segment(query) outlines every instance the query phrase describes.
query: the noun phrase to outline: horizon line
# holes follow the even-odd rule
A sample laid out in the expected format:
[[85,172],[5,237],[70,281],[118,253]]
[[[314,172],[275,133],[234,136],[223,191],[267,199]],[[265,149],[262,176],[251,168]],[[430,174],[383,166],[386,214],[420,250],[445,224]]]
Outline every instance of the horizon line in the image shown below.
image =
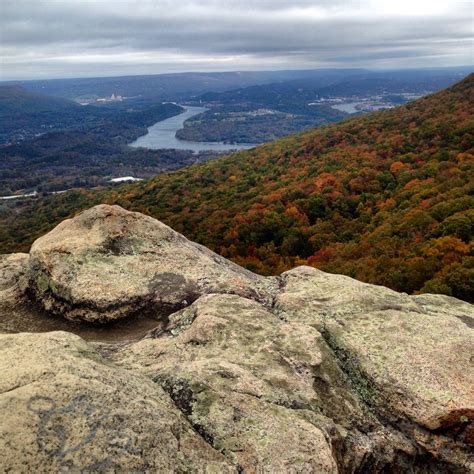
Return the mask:
[[175,72],[170,72],[139,74],[107,75],[97,76],[93,75],[89,76],[59,77],[37,78],[24,78],[0,79],[0,83],[43,81],[66,80],[91,79],[122,78],[140,77],[161,76],[170,76],[190,74],[215,74],[238,73],[270,73],[299,71],[303,72],[331,70],[363,71],[386,72],[392,71],[425,70],[430,70],[467,69],[472,68],[474,71],[474,64],[465,64],[467,65],[449,66],[409,66],[397,68],[383,67],[345,67],[341,66],[309,68],[294,68],[272,69],[233,69],[216,71],[194,70]]

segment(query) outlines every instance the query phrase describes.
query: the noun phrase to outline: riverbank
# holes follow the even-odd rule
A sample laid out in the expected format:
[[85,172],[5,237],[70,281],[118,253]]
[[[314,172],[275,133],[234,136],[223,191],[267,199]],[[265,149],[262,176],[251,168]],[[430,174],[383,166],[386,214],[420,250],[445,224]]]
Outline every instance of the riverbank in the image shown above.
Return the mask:
[[203,142],[187,141],[176,138],[176,132],[184,127],[184,122],[190,118],[205,112],[209,109],[202,107],[186,106],[184,112],[180,114],[158,122],[148,128],[148,133],[140,137],[128,145],[133,148],[193,150],[194,152],[211,151],[224,152],[252,148],[256,144],[228,144],[220,142]]

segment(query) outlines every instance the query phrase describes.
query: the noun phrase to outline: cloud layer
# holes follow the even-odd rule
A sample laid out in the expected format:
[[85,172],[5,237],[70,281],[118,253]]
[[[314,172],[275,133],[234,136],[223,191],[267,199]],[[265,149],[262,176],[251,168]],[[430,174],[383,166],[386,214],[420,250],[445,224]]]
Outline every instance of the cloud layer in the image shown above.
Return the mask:
[[472,28],[472,5],[471,1],[411,0],[322,0],[316,1],[294,0],[203,0],[199,1],[139,0],[0,0],[0,32],[1,79],[93,76],[155,73],[197,70],[206,71],[354,66],[381,68],[464,65],[473,63]]

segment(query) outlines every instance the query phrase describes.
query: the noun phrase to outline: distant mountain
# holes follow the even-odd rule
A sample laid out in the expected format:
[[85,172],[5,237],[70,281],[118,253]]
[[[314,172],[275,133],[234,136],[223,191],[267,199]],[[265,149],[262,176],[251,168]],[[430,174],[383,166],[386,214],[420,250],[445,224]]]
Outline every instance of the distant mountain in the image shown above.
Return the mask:
[[443,73],[431,73],[421,72],[409,75],[403,72],[381,73],[352,78],[341,82],[317,89],[315,92],[319,97],[350,97],[354,96],[359,97],[369,97],[375,95],[405,93],[424,94],[437,91],[446,87],[458,81],[467,74],[465,71],[448,71]]
[[195,98],[203,102],[217,102],[228,105],[239,103],[246,103],[261,106],[274,106],[283,100],[289,102],[291,98],[289,94],[293,95],[293,102],[299,102],[299,97],[295,99],[294,94],[300,95],[306,100],[310,100],[314,99],[314,91],[327,86],[338,84],[351,78],[358,78],[368,73],[362,70],[333,70],[329,71],[323,71],[302,77],[289,80],[283,80],[277,81],[267,84],[259,84],[221,92],[217,91],[207,92]]
[[79,105],[71,101],[56,97],[50,97],[29,91],[23,87],[18,85],[0,85],[0,115],[1,119],[13,116],[17,116],[26,113],[45,113],[58,112],[66,110],[76,110],[81,109]]
[[81,110],[81,106],[71,101],[55,97],[51,97],[31,92],[18,85],[5,85],[0,87],[0,143],[8,140],[12,134],[18,136],[26,136],[31,134],[44,132],[52,128],[56,128],[60,126],[66,127],[75,122],[80,114],[81,118],[84,115]]
[[19,85],[1,85],[0,90],[0,144],[12,141],[22,141],[47,132],[87,126],[91,122],[96,123],[107,116],[107,111],[96,108],[85,108],[72,101],[61,98],[44,95],[29,91]]
[[250,71],[205,73],[183,73],[152,75],[68,79],[62,79],[31,81],[19,81],[15,82],[32,91],[72,99],[84,97],[100,97],[109,96],[113,93],[125,96],[150,98],[162,100],[178,100],[209,91],[222,91],[255,85],[283,81],[288,81],[300,78],[317,77],[336,73],[340,76],[364,71],[360,69],[349,69],[339,70],[323,69],[321,70]]
[[345,71],[332,71],[286,81],[275,82],[271,84],[257,85],[221,92],[209,92],[196,97],[203,102],[216,102],[222,105],[249,104],[274,107],[280,110],[284,107],[288,108],[305,105],[309,102],[319,97],[356,96],[367,96],[385,93],[395,93],[400,92],[423,93],[435,92],[460,80],[468,74],[473,69],[465,68],[447,68],[436,70],[424,69],[411,71],[407,70],[380,72],[359,70]]
[[157,177],[150,181],[125,187],[121,190],[107,193],[73,192],[27,206],[7,228],[3,225],[0,232],[1,252],[22,249],[64,217],[80,209],[100,202],[113,203],[158,217],[178,231],[246,267],[260,273],[275,274],[299,264],[309,264],[330,272],[346,274],[367,282],[381,284],[400,291],[445,293],[467,300],[474,300],[474,259],[472,253],[474,222],[474,73],[450,88],[394,109],[369,114],[293,136],[224,158]]

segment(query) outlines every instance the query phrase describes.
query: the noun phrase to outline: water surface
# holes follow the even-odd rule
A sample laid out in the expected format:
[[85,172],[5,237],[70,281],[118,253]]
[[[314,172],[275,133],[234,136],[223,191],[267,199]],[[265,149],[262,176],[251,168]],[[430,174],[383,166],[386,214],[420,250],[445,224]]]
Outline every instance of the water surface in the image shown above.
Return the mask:
[[151,149],[168,149],[191,150],[195,152],[208,151],[227,151],[252,148],[256,144],[228,144],[220,142],[197,142],[177,139],[175,135],[178,130],[184,127],[184,123],[187,119],[204,112],[209,109],[201,107],[186,106],[184,112],[180,114],[158,122],[148,128],[148,133],[140,137],[128,146],[136,148],[140,147]]
[[357,105],[361,104],[361,102],[350,102],[346,103],[343,103],[331,105],[331,108],[345,112],[350,113],[355,113],[359,111],[356,108]]

